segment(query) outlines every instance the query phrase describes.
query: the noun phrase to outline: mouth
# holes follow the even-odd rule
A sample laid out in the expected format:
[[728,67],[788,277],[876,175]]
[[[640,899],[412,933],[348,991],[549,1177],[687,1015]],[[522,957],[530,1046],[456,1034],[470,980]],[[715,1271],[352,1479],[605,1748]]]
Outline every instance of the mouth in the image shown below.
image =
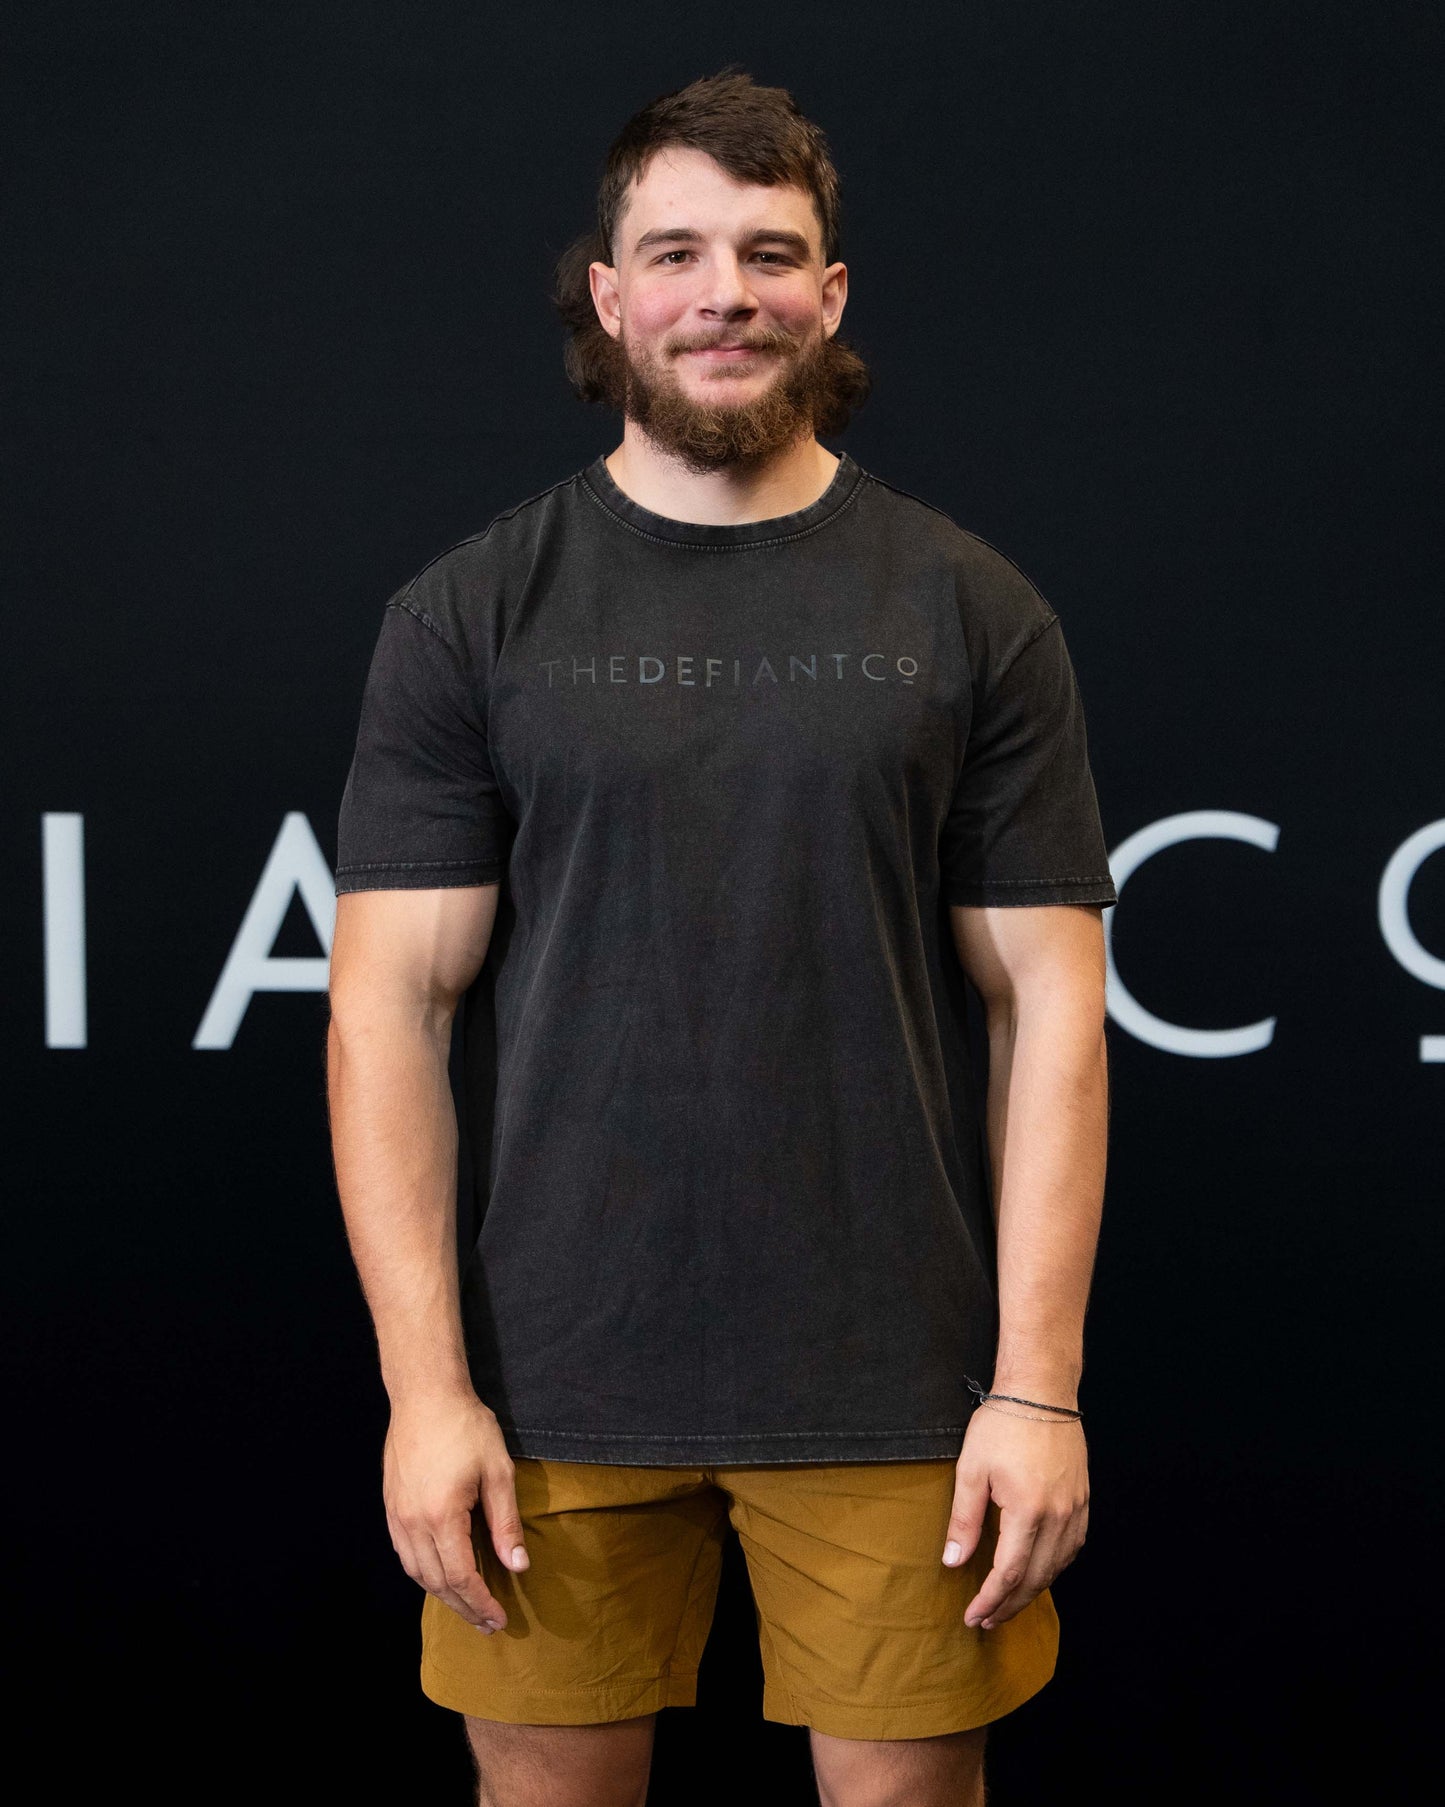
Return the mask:
[[737,361],[753,356],[762,354],[762,348],[743,345],[717,345],[691,350],[683,354],[692,357],[721,362]]

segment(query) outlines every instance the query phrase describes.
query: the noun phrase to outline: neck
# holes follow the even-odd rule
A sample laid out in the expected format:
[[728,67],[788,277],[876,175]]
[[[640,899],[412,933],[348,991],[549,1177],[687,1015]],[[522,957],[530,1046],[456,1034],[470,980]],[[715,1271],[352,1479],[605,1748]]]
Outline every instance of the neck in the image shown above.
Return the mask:
[[692,524],[729,525],[770,519],[806,508],[824,493],[838,468],[839,459],[809,434],[757,466],[729,467],[713,472],[696,473],[661,451],[631,419],[625,420],[623,442],[604,460],[610,475],[627,497],[659,515]]

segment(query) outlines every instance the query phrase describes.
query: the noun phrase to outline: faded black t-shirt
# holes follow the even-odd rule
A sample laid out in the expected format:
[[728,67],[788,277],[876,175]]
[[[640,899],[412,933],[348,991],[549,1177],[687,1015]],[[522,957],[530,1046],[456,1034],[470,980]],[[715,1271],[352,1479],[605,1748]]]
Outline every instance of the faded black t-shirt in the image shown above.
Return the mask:
[[497,923],[483,970],[463,1001],[454,1075],[462,1140],[463,1314],[473,1381],[517,1457],[677,1465],[957,1457],[973,1400],[964,1378],[991,1375],[997,1339],[995,1245],[979,1099],[948,905],[1114,903],[1075,678],[1056,614],[1010,560],[930,506],[888,486],[844,455],[825,494],[798,513],[738,526],[691,525],[657,515],[622,494],[600,459],[435,558],[385,605],[339,820],[337,891],[501,884]]

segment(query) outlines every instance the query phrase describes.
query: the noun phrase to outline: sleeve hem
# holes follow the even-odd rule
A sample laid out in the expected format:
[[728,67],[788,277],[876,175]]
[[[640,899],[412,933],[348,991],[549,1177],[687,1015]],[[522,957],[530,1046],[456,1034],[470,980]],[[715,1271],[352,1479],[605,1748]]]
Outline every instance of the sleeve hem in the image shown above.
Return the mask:
[[1117,903],[1117,891],[1110,876],[1095,876],[1055,880],[1001,879],[974,884],[944,883],[946,899],[951,905],[981,907],[1060,903],[1096,903],[1111,906]]
[[335,875],[335,895],[361,890],[454,888],[494,883],[500,880],[505,870],[504,863],[495,861],[444,861],[446,862],[354,865],[339,867]]

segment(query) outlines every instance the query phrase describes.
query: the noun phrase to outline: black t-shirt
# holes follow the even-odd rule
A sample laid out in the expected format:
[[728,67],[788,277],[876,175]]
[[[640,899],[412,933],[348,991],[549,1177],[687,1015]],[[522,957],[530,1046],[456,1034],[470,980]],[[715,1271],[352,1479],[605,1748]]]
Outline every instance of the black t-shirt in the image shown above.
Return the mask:
[[1005,555],[843,456],[825,494],[800,512],[738,526],[695,525],[657,515],[621,493],[601,458],[437,557],[385,604],[339,821],[337,891],[502,884],[488,960],[463,1001],[453,1076],[461,1131],[462,1307],[472,1377],[516,1457],[679,1465],[957,1457],[973,1400],[965,1376],[988,1382],[998,1339],[995,1249],[981,1108],[948,905],[1115,903],[1074,674],[1056,614]]

